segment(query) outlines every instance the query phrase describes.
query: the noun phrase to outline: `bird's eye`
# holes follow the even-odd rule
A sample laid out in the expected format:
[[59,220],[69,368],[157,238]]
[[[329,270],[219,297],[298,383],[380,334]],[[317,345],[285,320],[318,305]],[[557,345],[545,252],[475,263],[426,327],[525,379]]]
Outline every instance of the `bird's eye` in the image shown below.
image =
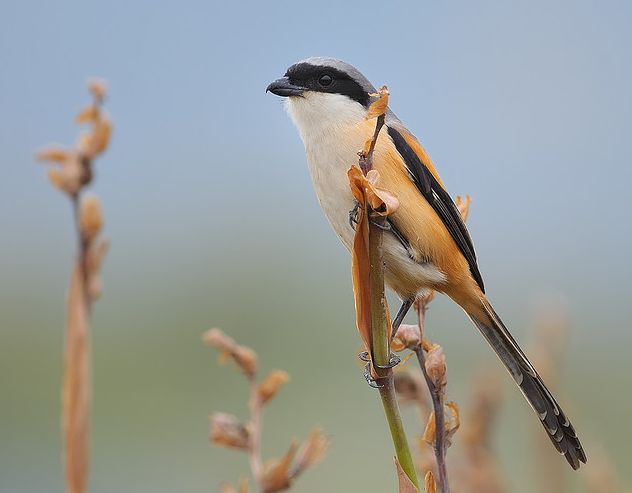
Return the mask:
[[323,74],[318,80],[319,85],[326,87],[332,84],[333,80],[333,79],[330,75],[326,74]]

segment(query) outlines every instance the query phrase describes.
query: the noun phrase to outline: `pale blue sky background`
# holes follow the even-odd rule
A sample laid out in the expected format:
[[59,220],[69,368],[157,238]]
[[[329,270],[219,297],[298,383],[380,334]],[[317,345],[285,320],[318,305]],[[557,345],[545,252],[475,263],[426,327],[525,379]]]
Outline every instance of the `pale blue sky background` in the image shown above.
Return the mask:
[[[626,1],[509,2],[182,2],[0,1],[0,325],[0,491],[60,491],[58,392],[64,293],[73,245],[68,203],[46,183],[44,167],[32,160],[34,150],[50,142],[71,143],[76,137],[73,114],[89,100],[83,86],[90,75],[107,78],[111,93],[106,106],[116,125],[111,148],[98,163],[94,190],[105,204],[106,234],[114,243],[105,267],[105,293],[95,312],[95,428],[93,491],[213,491],[219,479],[235,479],[245,466],[238,457],[206,445],[206,413],[217,408],[239,409],[242,398],[229,370],[218,372],[209,352],[199,346],[198,333],[217,324],[259,349],[271,366],[287,368],[296,378],[275,413],[285,420],[271,454],[318,422],[336,434],[331,456],[297,491],[322,491],[333,477],[346,476],[367,427],[383,425],[375,397],[363,388],[353,358],[358,342],[353,328],[348,259],[323,218],[311,190],[301,143],[278,99],[264,93],[266,85],[296,60],[313,55],[336,56],[354,64],[376,84],[389,84],[392,108],[428,148],[452,194],[470,193],[474,198],[470,224],[489,294],[521,340],[541,298],[565,299],[575,325],[566,378],[577,421],[624,465],[632,432],[625,422],[632,413],[630,365],[630,212],[632,101],[632,5]],[[445,342],[456,388],[464,386],[472,361],[492,357],[458,310],[441,301],[434,312],[438,340]],[[384,436],[385,458],[373,453],[362,484],[392,488],[388,443]],[[524,477],[530,471],[509,457],[506,465],[514,478]],[[329,371],[343,373],[334,389],[324,385]],[[351,387],[357,400],[332,409],[333,403],[348,396]],[[603,405],[621,395],[627,396],[616,406]]]

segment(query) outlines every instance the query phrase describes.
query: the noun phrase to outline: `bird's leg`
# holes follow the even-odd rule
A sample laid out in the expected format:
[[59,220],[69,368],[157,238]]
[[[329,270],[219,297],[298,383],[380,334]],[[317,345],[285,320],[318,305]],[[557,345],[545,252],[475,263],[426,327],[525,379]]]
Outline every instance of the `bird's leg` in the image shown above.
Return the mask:
[[384,231],[390,231],[392,230],[391,223],[387,220],[389,219],[383,220],[385,219],[381,216],[377,215],[373,216],[374,215],[369,215],[369,220],[371,224],[380,229]]
[[404,300],[397,313],[392,323],[392,327],[391,340],[392,341],[396,335],[398,329],[402,322],[415,300],[414,296]]

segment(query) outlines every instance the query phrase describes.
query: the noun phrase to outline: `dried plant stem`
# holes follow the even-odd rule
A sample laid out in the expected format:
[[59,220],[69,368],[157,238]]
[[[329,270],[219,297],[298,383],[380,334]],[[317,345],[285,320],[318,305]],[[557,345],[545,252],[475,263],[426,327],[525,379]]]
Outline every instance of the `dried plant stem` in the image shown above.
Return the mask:
[[67,493],[85,493],[87,489],[90,457],[91,358],[90,337],[90,319],[91,305],[100,292],[100,269],[109,244],[99,238],[103,220],[99,203],[96,197],[83,197],[82,192],[92,180],[94,159],[107,149],[113,126],[101,109],[106,93],[105,84],[100,81],[92,81],[87,85],[94,102],[82,109],[76,117],[76,123],[92,125],[91,131],[81,135],[75,148],[68,150],[56,147],[45,148],[36,154],[37,159],[53,163],[54,167],[48,170],[48,176],[53,186],[68,196],[71,202],[77,239],[77,250],[72,270],[66,306],[66,325],[64,349],[64,362],[62,388],[62,418],[64,466],[66,489]]
[[[444,408],[444,399],[443,395],[429,376],[426,370],[424,349],[422,344],[414,350],[421,370],[428,387],[431,397],[434,412],[435,428],[436,432],[434,444],[434,449],[437,466],[438,477],[437,480],[440,493],[449,493],[450,490],[448,482],[446,460],[445,462],[446,450],[445,421]],[[416,305],[418,316],[418,321],[421,334],[423,339],[425,325],[425,316],[427,305],[424,300],[419,300]]]
[[261,400],[259,390],[259,386],[254,376],[250,378],[250,396],[249,400],[250,420],[250,441],[248,453],[250,466],[254,484],[254,489],[255,493],[263,491],[263,465],[260,448],[262,421],[263,406]]
[[419,487],[413,460],[403,426],[394,388],[392,369],[384,369],[379,367],[388,365],[390,358],[388,326],[384,282],[382,251],[382,242],[383,230],[378,226],[371,224],[369,231],[369,248],[371,264],[372,327],[373,355],[376,372],[382,385],[379,389],[380,395],[389,427],[397,458],[402,468],[413,484]]
[[64,433],[64,455],[66,484],[68,493],[82,493],[86,491],[89,472],[90,450],[90,330],[89,324],[90,302],[87,284],[88,277],[87,266],[87,244],[81,231],[79,216],[79,201],[77,196],[72,196],[72,202],[78,241],[78,251],[72,275],[67,304],[67,325],[66,329],[62,405],[62,418]]
[[[379,391],[390,431],[397,458],[403,470],[414,485],[419,489],[419,485],[414,464],[403,425],[395,392],[392,369],[388,368],[390,357],[390,340],[388,315],[384,281],[383,240],[383,233],[386,222],[385,216],[370,217],[369,226],[369,251],[370,273],[371,313],[371,338],[372,342],[371,353],[373,360],[373,367],[381,386]],[[365,174],[372,169],[372,160],[374,148],[381,129],[384,124],[384,115],[380,115],[377,119],[375,132],[366,156],[361,156],[360,167]],[[365,209],[365,214],[371,212]]]

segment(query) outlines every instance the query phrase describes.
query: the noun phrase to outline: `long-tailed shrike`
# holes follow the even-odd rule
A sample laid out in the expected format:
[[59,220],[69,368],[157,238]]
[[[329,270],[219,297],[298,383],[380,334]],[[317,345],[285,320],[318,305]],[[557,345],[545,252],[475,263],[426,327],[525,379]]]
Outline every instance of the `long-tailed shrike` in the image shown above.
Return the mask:
[[[572,425],[526,356],[494,310],[486,296],[472,241],[456,207],[430,158],[419,142],[394,114],[388,109],[384,129],[377,140],[373,164],[380,174],[380,187],[396,195],[399,201],[399,208],[388,218],[390,229],[385,232],[383,240],[386,282],[404,302],[394,321],[394,331],[418,294],[431,289],[444,293],[461,306],[497,354],[540,419],[553,444],[575,470],[587,459]],[[348,168],[357,161],[357,154],[375,130],[375,120],[367,120],[367,110],[377,89],[354,67],[337,59],[316,57],[293,64],[283,77],[271,83],[266,90],[287,98],[287,107],[304,143],[311,175],[318,199],[334,230],[348,249],[352,246],[354,231],[349,219],[349,213],[355,206],[347,175]]]

